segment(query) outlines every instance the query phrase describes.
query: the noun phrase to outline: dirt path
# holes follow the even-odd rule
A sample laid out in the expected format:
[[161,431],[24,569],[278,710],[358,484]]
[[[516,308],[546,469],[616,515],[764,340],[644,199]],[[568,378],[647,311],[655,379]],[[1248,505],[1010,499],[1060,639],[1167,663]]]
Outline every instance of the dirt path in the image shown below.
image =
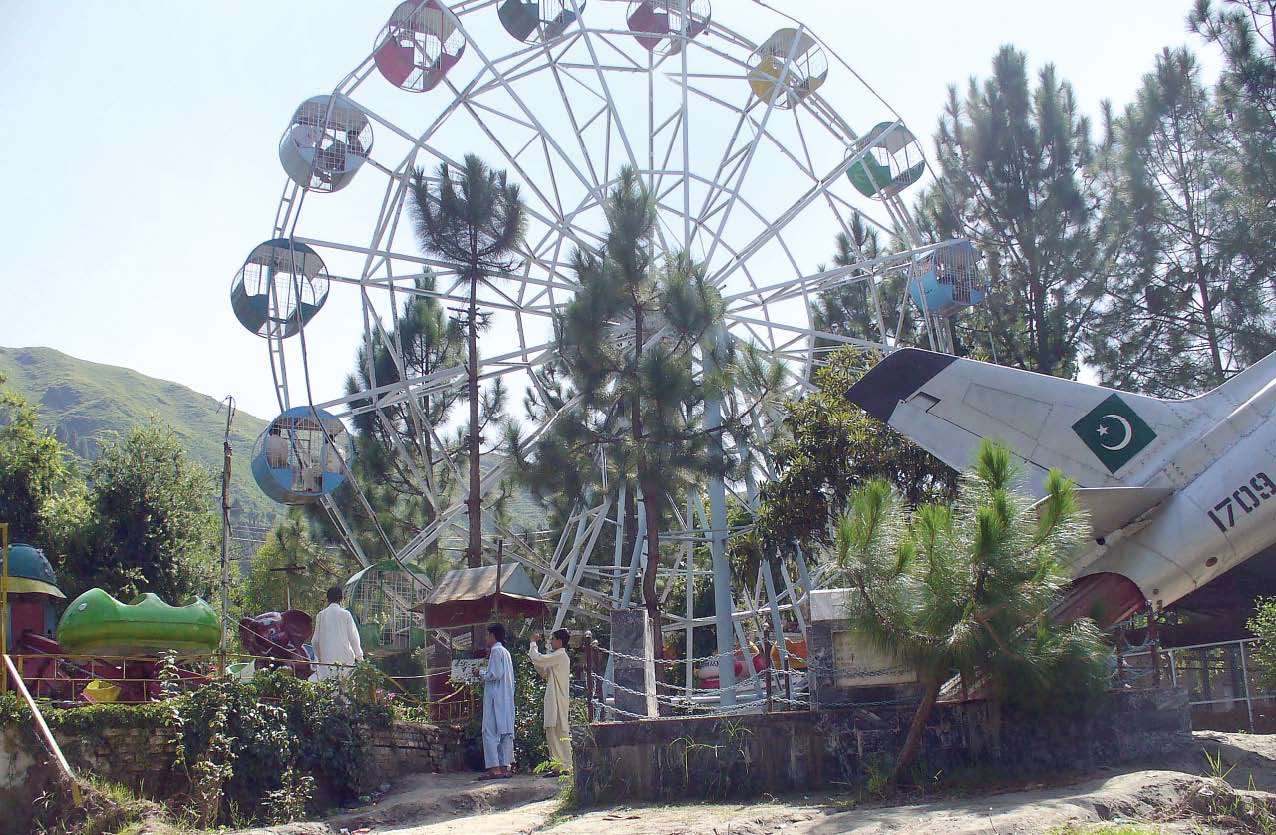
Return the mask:
[[1185,815],[1186,800],[1205,782],[1209,767],[1202,752],[1221,753],[1232,785],[1276,791],[1276,736],[1198,733],[1192,748],[1151,765],[1144,763],[1082,776],[1068,785],[1028,785],[1009,791],[902,806],[856,807],[846,795],[815,794],[750,804],[697,804],[596,809],[558,820],[557,786],[552,780],[530,777],[476,784],[469,775],[420,775],[403,782],[374,807],[354,811],[322,823],[298,824],[267,830],[275,835],[337,835],[341,828],[371,826],[373,835],[528,835],[545,832],[555,835],[855,835],[1038,835],[1057,825],[1122,820],[1156,820],[1165,834],[1221,832]]

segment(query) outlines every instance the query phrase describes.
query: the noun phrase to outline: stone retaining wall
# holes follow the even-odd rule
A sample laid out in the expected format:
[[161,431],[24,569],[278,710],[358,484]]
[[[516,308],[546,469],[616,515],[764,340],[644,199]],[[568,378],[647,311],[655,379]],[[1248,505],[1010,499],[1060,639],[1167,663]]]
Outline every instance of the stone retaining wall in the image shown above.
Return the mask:
[[[78,773],[91,773],[107,781],[124,785],[140,796],[162,800],[178,795],[190,787],[185,774],[174,768],[175,746],[165,731],[150,728],[107,728],[91,734],[75,735],[55,731],[55,736],[70,765]],[[371,791],[406,774],[465,771],[465,753],[468,741],[459,727],[395,721],[391,726],[371,730],[372,756],[360,792]],[[57,774],[46,752],[24,728],[0,728],[0,821],[29,821],[32,801],[44,791],[56,786]]]
[[[888,771],[904,739],[913,710],[912,706],[739,715],[733,718],[672,718],[597,724],[574,731],[576,797],[585,805],[635,800],[707,799],[717,797],[758,797],[764,794],[864,784],[873,776]],[[919,767],[931,774],[982,766],[1011,770],[1020,775],[1075,771],[1156,754],[1189,743],[1191,730],[1186,691],[1160,689],[1113,692],[1099,713],[1082,720],[1028,718],[993,703],[981,702],[938,706],[926,730]]]
[[405,722],[396,722],[390,727],[376,730],[372,736],[373,780],[376,784],[390,782],[402,775],[412,773],[446,773],[466,770],[465,755],[469,742],[459,727]]

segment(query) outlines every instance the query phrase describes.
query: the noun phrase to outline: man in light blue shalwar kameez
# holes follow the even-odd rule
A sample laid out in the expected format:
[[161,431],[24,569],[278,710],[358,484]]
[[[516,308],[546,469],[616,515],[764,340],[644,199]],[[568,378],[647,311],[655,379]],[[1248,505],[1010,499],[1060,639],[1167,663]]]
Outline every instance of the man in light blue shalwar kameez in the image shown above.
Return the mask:
[[494,623],[488,626],[485,638],[489,652],[488,665],[480,671],[484,683],[482,736],[487,779],[512,777],[514,718],[514,675],[511,655],[505,647],[505,630],[502,624]]

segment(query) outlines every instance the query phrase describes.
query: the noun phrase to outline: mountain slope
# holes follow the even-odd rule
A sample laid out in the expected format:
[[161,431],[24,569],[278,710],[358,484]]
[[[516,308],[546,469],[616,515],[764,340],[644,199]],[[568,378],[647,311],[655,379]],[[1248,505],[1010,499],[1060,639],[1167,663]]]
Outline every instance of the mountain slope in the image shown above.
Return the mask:
[[[220,474],[225,412],[218,413],[218,401],[181,385],[153,378],[129,369],[88,362],[48,348],[0,348],[0,374],[7,378],[7,384],[39,407],[41,419],[78,458],[88,462],[97,456],[104,441],[113,433],[125,434],[131,426],[146,422],[152,415],[172,429],[191,456]],[[233,449],[231,497],[235,524],[270,525],[281,509],[258,489],[249,468],[252,447],[267,422],[239,411],[232,427],[231,441]]]

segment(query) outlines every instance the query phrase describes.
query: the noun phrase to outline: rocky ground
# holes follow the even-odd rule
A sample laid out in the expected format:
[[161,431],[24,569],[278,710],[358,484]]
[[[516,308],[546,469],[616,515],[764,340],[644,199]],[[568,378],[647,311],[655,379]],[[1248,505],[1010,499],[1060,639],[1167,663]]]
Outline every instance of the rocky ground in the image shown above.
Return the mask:
[[[531,776],[493,782],[474,782],[472,775],[419,775],[402,782],[373,806],[354,810],[328,820],[253,831],[254,835],[332,835],[368,827],[373,835],[509,835],[551,832],[560,835],[880,835],[891,833],[925,833],[929,835],[1009,835],[1048,832],[1072,825],[1079,834],[1102,822],[1140,822],[1162,835],[1235,832],[1276,833],[1276,817],[1266,813],[1269,801],[1276,810],[1276,761],[1276,737],[1198,732],[1191,747],[1153,763],[1139,763],[1054,781],[1001,786],[1000,790],[897,799],[895,806],[832,792],[761,800],[756,803],[616,807],[564,813],[554,780]],[[1222,759],[1217,769],[1206,759],[1205,752]]]

